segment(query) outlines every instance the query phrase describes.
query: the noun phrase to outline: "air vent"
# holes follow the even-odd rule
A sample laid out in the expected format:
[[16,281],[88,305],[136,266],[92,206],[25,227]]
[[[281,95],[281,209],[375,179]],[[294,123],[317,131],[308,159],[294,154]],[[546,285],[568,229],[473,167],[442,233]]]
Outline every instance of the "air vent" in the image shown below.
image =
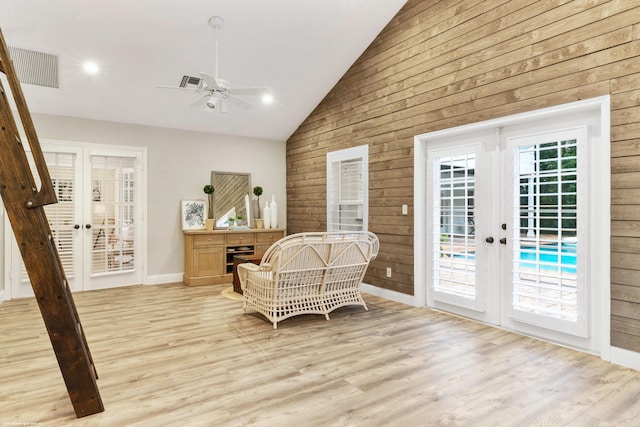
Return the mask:
[[59,88],[59,65],[58,56],[53,54],[9,46],[9,50],[19,81],[23,83],[36,85],[53,88]]
[[189,76],[185,75],[186,76],[183,76],[180,85],[179,83],[179,87],[184,88],[189,88],[202,89],[203,87],[203,80],[200,78],[192,76]]

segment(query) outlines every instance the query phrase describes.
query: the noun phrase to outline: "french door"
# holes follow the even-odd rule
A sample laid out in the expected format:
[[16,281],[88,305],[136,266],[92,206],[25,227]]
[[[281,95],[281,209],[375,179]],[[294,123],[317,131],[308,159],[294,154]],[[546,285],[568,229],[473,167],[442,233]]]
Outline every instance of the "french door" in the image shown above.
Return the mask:
[[[142,283],[141,243],[141,219],[140,202],[142,181],[141,176],[141,152],[133,150],[119,150],[83,147],[76,145],[49,143],[41,143],[59,203],[47,206],[45,209],[71,291],[78,291]],[[34,295],[14,238],[11,238],[10,256],[5,258],[10,265],[11,295],[16,298]]]
[[426,155],[427,187],[427,304],[438,309],[593,351],[597,345],[592,322],[594,290],[585,269],[593,257],[587,244],[589,223],[587,211],[589,193],[588,164],[589,132],[593,132],[593,124],[579,115],[569,115],[561,120],[542,121],[509,127],[491,129],[443,138],[427,145]]

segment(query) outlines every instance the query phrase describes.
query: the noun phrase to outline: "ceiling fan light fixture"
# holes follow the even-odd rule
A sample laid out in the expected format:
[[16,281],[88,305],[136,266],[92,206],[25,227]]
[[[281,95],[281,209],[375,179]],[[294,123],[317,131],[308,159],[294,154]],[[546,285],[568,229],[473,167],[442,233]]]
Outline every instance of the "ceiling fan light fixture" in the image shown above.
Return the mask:
[[264,104],[269,104],[273,103],[274,99],[273,95],[269,94],[270,93],[267,93],[263,94],[261,99]]
[[207,108],[211,109],[215,109],[218,103],[218,99],[215,95],[211,95],[207,101],[206,104]]

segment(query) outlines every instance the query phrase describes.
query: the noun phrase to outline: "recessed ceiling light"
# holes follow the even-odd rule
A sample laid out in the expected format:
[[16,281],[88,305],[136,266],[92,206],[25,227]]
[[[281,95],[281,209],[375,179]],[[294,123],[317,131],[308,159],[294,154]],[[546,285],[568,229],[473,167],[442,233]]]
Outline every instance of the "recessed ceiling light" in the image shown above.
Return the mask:
[[96,74],[99,72],[99,68],[98,64],[92,61],[88,61],[83,64],[83,70],[88,74]]
[[262,102],[265,104],[270,104],[272,103],[274,99],[272,95],[270,94],[264,94],[262,97]]

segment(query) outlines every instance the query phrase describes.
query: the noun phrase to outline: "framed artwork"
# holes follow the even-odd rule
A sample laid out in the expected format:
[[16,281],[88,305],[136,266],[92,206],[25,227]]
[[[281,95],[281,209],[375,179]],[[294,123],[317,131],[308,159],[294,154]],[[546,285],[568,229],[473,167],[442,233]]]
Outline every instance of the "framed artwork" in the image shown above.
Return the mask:
[[204,200],[181,200],[181,206],[182,228],[184,230],[192,230],[205,229],[206,227],[205,223],[206,213],[206,204]]

